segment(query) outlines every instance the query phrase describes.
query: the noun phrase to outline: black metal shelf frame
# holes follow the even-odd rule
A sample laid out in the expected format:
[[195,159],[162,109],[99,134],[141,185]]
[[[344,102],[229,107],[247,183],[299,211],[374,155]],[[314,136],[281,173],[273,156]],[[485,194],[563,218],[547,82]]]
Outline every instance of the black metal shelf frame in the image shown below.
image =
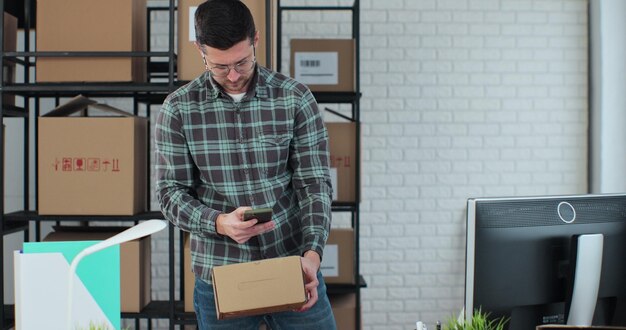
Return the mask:
[[[0,96],[7,92],[24,98],[24,104],[32,106],[35,118],[39,116],[40,98],[54,98],[59,104],[59,98],[73,96],[80,93],[86,96],[133,98],[133,114],[138,115],[138,103],[146,104],[146,116],[150,119],[150,105],[162,102],[166,95],[183,84],[175,80],[175,54],[174,50],[175,16],[175,0],[170,0],[167,7],[148,7],[148,31],[150,31],[150,13],[155,10],[167,10],[169,14],[168,35],[169,43],[167,51],[152,52],[149,48],[144,52],[42,52],[30,51],[35,43],[31,43],[30,28],[30,11],[35,0],[26,0],[24,4],[24,52],[5,52],[3,45],[4,36],[0,32],[0,63],[12,63],[24,67],[23,83],[5,83],[0,79]],[[89,56],[112,57],[148,57],[149,82],[145,83],[124,82],[104,83],[38,83],[30,81],[30,69],[36,66],[36,57],[89,57]],[[23,211],[5,213],[4,202],[4,153],[0,151],[0,208],[0,246],[4,245],[4,236],[10,233],[23,232],[25,241],[29,241],[29,230],[31,222],[35,224],[36,232],[35,238],[39,241],[39,229],[41,221],[129,221],[136,222],[151,219],[163,219],[161,212],[147,212],[131,216],[54,216],[38,215],[36,211],[32,211],[29,202],[29,169],[30,109],[3,105],[0,101],[0,121],[5,117],[19,117],[24,119],[24,196]],[[170,276],[169,301],[153,301],[139,313],[122,313],[122,318],[135,320],[137,330],[141,319],[148,319],[150,329],[150,319],[159,318],[173,320],[176,312],[174,304],[174,277],[173,272]],[[14,321],[14,306],[2,303],[4,308],[0,308],[0,329],[12,328]],[[170,265],[174,260],[173,229],[170,223],[169,236]],[[0,146],[4,146],[4,128],[0,125]],[[37,139],[37,121],[34,119],[34,138]],[[0,0],[0,10],[4,12],[5,0]],[[163,78],[165,82],[151,82],[153,78]],[[0,296],[4,296],[4,285],[0,283]],[[5,272],[3,263],[0,263],[0,274]],[[153,58],[166,58],[166,62],[153,60]],[[0,25],[2,25],[4,16],[0,14]],[[170,321],[170,329],[174,329],[174,322]],[[35,167],[37,154],[35,145]],[[37,180],[37,172],[35,168],[35,181]],[[149,177],[146,185],[150,188]]]
[[[349,11],[352,15],[352,37],[355,41],[355,92],[312,92],[319,103],[338,103],[351,104],[351,116],[349,117],[328,108],[325,110],[356,124],[356,136],[355,157],[360,161],[360,130],[360,100],[361,96],[360,85],[360,0],[354,0],[353,6],[280,6],[280,0],[276,0],[277,4],[277,66],[277,71],[281,72],[282,58],[282,22],[283,12],[290,11]],[[361,170],[359,161],[355,170],[356,182],[355,189],[356,203],[333,203],[333,211],[351,212],[352,216],[351,222],[355,233],[354,240],[355,255],[354,259],[355,285],[328,285],[329,293],[356,293],[355,329],[361,329],[361,289],[368,286],[360,273],[359,261],[360,257],[359,229],[360,223],[360,209],[361,189],[360,184]]]

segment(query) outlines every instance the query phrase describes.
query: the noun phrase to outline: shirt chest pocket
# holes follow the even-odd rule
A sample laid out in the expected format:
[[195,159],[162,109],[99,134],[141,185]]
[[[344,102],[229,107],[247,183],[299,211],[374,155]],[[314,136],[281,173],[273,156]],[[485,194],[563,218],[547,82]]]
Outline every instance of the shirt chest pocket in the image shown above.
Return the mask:
[[286,129],[282,130],[272,130],[264,129],[257,140],[255,151],[253,151],[255,154],[252,158],[258,161],[257,165],[261,168],[265,177],[271,178],[285,171],[288,163],[291,141],[293,136],[291,131]]

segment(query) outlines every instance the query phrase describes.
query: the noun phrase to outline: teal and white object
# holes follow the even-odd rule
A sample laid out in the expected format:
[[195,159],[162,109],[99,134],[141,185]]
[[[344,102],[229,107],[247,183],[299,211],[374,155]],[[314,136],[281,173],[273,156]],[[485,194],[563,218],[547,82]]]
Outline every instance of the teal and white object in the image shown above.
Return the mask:
[[120,281],[119,244],[153,234],[165,228],[167,223],[160,220],[149,220],[134,226],[114,236],[102,241],[53,242],[25,243],[24,251],[14,251],[15,289],[16,330],[37,330],[44,329],[59,330],[120,329]]
[[[112,246],[85,257],[77,268],[72,281],[68,281],[70,274],[70,264],[79,253],[85,249],[101,242],[99,241],[72,241],[70,242],[46,242],[24,243],[23,252],[15,251],[16,311],[16,328],[24,330],[37,329],[55,329],[88,330],[91,324],[103,329],[119,330],[121,326],[120,313],[120,266],[119,245]],[[71,306],[71,327],[68,328],[67,308],[69,299],[73,302]],[[73,288],[71,298],[69,286],[73,281]]]

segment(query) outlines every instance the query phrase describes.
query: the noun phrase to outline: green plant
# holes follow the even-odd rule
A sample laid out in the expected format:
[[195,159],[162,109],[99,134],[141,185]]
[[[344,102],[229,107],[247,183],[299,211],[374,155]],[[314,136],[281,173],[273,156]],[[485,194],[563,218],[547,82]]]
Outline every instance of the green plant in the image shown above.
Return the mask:
[[480,309],[475,309],[472,317],[468,320],[462,318],[450,317],[444,327],[444,330],[504,330],[507,322],[508,322],[508,318],[503,317],[491,319],[489,317],[490,313],[484,312]]

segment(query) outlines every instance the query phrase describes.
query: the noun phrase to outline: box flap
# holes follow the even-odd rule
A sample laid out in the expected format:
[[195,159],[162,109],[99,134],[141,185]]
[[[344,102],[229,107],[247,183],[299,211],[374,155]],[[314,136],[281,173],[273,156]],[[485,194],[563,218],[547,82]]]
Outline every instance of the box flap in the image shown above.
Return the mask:
[[67,102],[59,106],[52,110],[48,113],[41,116],[46,117],[65,117],[80,111],[85,110],[89,107],[95,108],[104,111],[126,117],[131,117],[132,115],[124,111],[102,103],[90,99],[81,95],[77,95]]

